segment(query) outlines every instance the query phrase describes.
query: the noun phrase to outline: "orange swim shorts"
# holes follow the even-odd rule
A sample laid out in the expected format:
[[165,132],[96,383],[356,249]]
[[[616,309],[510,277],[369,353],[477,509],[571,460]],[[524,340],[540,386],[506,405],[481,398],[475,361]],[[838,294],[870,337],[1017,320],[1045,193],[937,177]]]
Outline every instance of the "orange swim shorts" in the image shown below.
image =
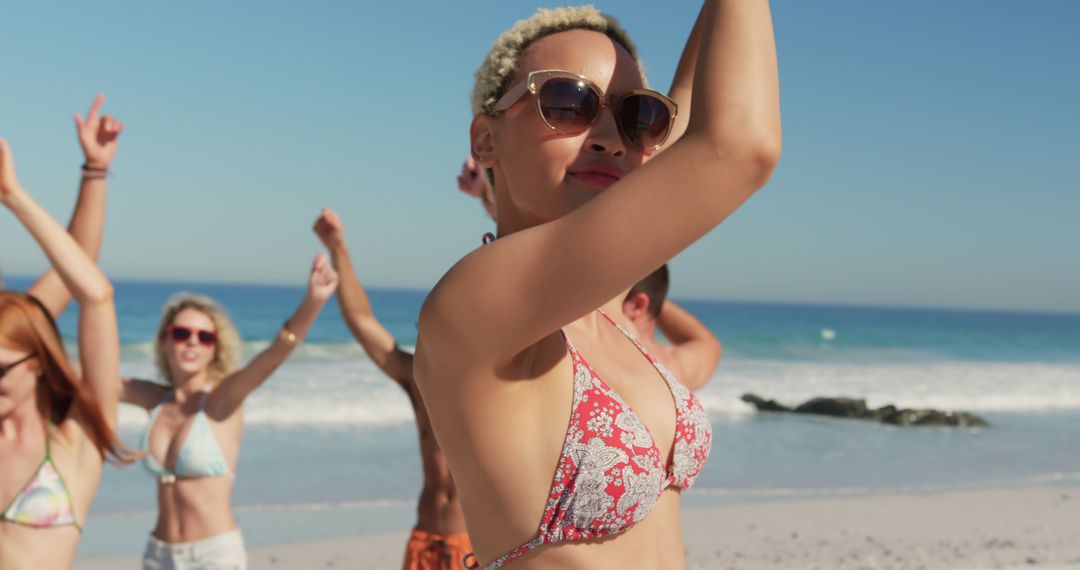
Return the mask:
[[463,559],[473,550],[467,534],[463,533],[444,535],[413,529],[407,544],[403,566],[403,570],[460,570],[464,568]]

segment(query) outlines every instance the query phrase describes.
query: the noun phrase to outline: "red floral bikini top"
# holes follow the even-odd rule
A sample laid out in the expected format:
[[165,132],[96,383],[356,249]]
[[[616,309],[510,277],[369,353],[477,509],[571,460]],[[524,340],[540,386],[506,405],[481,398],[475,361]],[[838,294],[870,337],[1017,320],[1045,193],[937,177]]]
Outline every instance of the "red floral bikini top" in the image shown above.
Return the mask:
[[659,372],[672,392],[676,407],[676,427],[673,465],[668,466],[646,425],[624,400],[595,373],[563,333],[573,364],[573,394],[571,418],[558,465],[537,536],[484,566],[484,570],[493,570],[545,544],[589,539],[619,534],[647,516],[664,490],[671,485],[681,489],[689,488],[706,463],[711,445],[711,426],[702,406],[689,389],[661,364],[653,359],[637,339],[602,311],[602,315],[632,341]]

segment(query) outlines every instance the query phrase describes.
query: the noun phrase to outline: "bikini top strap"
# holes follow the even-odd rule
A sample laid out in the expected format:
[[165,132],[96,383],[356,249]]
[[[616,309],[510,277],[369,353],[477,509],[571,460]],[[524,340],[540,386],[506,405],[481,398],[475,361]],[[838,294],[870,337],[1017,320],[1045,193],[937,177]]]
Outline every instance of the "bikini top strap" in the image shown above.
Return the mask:
[[[599,308],[595,310],[604,317],[607,321],[621,330],[622,328],[615,320],[602,309]],[[625,335],[626,331],[623,331]]]
[[635,334],[628,330],[601,309],[596,310],[609,322],[613,325],[627,338],[632,342],[645,357],[648,361],[655,363],[653,358],[640,340]]
[[564,340],[565,345],[572,351],[574,348],[573,343],[571,342],[569,337],[564,329],[560,329],[559,331]]
[[156,405],[154,409],[158,408],[167,401],[171,398],[173,398],[175,394],[175,388],[171,388],[173,389],[168,390],[164,393],[162,397]]
[[[601,309],[596,309],[605,319],[615,327],[635,345],[647,358],[651,358],[645,348],[635,335],[631,333]],[[577,352],[576,348],[571,341],[565,330],[559,329],[567,345],[573,352]]]
[[52,431],[53,433],[54,424],[50,416],[48,421],[47,426],[45,442],[45,452],[46,450],[45,459],[47,461],[51,461],[51,449],[50,442]]
[[210,393],[211,389],[209,385],[208,385],[203,388],[200,400],[199,408],[198,412],[205,412],[205,405],[208,397]]
[[641,348],[643,348],[636,335],[632,333],[625,328],[602,309],[596,309],[608,322],[614,326],[625,336]]

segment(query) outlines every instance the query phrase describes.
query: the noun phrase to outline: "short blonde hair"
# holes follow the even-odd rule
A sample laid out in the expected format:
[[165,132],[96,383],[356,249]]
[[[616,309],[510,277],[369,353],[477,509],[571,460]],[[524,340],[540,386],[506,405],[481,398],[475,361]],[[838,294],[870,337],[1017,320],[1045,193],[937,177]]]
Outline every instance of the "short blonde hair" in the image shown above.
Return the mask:
[[533,16],[517,22],[496,39],[475,75],[475,82],[471,97],[473,114],[491,113],[497,101],[513,83],[521,56],[531,44],[547,36],[566,31],[580,29],[603,33],[625,49],[637,63],[644,79],[645,75],[634,44],[615,18],[600,11],[591,4],[577,7],[561,7],[553,9],[539,9]]
[[194,309],[208,316],[213,322],[216,330],[217,340],[214,357],[209,366],[211,373],[218,379],[222,379],[235,370],[241,352],[241,341],[238,333],[227,313],[210,297],[188,293],[179,293],[170,298],[164,307],[156,338],[155,353],[155,364],[162,377],[174,386],[163,344],[170,327],[178,314],[187,309]]

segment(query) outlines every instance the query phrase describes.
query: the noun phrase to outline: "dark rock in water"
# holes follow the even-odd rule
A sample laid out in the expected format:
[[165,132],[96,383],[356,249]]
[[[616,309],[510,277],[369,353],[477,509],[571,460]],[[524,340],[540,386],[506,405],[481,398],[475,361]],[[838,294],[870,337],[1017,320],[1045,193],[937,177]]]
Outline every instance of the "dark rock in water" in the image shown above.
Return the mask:
[[870,419],[876,421],[887,423],[886,418],[891,417],[899,411],[894,405],[889,404],[878,408],[870,410],[866,416],[862,419]]
[[794,408],[794,413],[800,413],[835,416],[839,417],[862,418],[869,412],[865,400],[861,399],[837,398],[814,398]]
[[753,393],[747,393],[742,396],[742,400],[755,406],[759,411],[796,413],[869,420],[900,426],[928,426],[979,427],[988,426],[987,422],[978,416],[962,411],[924,409],[902,409],[890,404],[874,409],[868,408],[864,399],[842,398],[813,398],[794,408],[790,408],[772,400],[767,400]]
[[903,426],[941,426],[964,427],[982,427],[988,425],[986,421],[979,417],[969,413],[960,411],[943,411],[928,409],[905,409],[896,410],[891,414],[887,415],[880,420],[884,423]]
[[742,401],[752,404],[760,411],[783,412],[789,412],[794,411],[789,408],[780,404],[774,400],[766,400],[752,393],[746,393],[741,398]]

